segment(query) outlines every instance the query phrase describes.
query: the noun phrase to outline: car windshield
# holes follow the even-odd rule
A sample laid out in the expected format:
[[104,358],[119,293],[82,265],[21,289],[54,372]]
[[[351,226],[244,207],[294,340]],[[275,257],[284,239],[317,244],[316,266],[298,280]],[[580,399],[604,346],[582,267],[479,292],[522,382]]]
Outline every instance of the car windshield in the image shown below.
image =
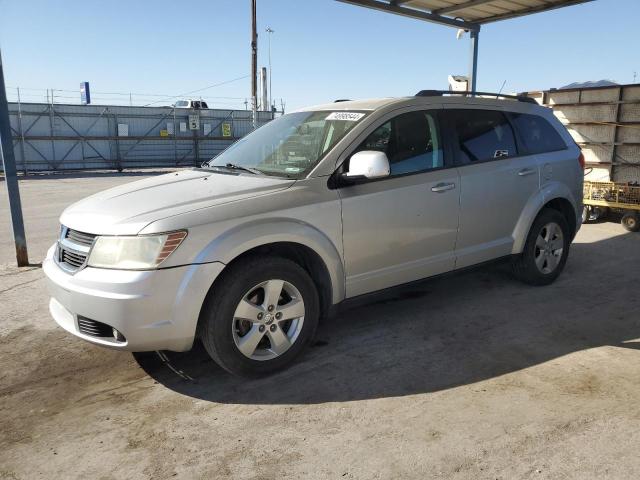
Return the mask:
[[189,106],[189,102],[187,101],[177,101],[175,105],[177,107],[187,107]]
[[270,122],[244,137],[217,156],[202,166],[206,167],[229,168],[298,179],[308,173],[337,142],[367,115],[363,112],[347,112],[317,111],[315,112],[298,112],[285,115]]

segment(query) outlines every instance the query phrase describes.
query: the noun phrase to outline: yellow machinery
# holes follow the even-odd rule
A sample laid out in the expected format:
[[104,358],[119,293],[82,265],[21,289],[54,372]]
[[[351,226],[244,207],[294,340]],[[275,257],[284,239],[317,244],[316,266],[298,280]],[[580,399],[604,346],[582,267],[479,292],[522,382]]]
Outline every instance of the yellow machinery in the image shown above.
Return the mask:
[[584,185],[583,202],[584,206],[582,218],[583,223],[597,220],[605,216],[611,211],[622,214],[621,224],[629,231],[635,232],[640,231],[640,184],[636,184],[613,182],[597,182],[585,181]]

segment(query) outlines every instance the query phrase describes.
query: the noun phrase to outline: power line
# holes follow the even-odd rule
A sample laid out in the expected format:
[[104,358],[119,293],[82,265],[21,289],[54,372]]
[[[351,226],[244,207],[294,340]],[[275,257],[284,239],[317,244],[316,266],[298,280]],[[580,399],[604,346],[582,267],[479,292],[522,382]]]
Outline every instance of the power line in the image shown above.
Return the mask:
[[168,100],[189,95],[220,86],[244,79],[249,77],[249,75],[245,75],[240,77],[239,77],[226,81],[218,83],[213,85],[187,92],[182,93],[178,95],[163,98],[154,102],[149,103],[143,106],[148,106]]
[[[249,75],[239,77],[212,85],[176,95],[167,94],[132,92],[106,92],[93,90],[92,95],[92,99],[98,101],[109,101],[116,105],[128,103],[130,106],[133,98],[138,106],[149,106],[176,98],[200,92],[223,85],[244,79]],[[38,99],[48,97],[50,93],[57,99],[65,101],[73,100],[77,98],[78,91],[59,88],[47,89],[23,87],[10,87],[10,89],[23,92],[22,96],[31,99]],[[205,95],[205,99],[219,105],[242,105],[246,99],[245,97],[223,96],[219,96]]]

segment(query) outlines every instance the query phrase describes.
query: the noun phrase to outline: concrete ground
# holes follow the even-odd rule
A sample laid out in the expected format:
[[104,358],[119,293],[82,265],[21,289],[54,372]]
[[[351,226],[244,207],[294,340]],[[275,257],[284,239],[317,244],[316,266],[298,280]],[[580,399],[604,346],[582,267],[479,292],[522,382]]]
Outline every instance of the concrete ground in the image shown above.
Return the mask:
[[[640,474],[640,269],[640,234],[626,233],[616,222],[583,226],[573,246],[565,272],[552,287],[533,288],[513,281],[506,266],[495,266],[410,286],[345,309],[320,327],[317,343],[290,370],[255,382],[233,378],[216,366],[199,347],[188,353],[129,354],[97,348],[67,334],[49,318],[43,274],[38,266],[20,269],[8,265],[12,260],[4,194],[0,200],[1,262],[0,276],[0,479],[223,478],[374,478],[533,479],[639,478]],[[94,191],[132,179],[130,176],[21,180],[32,257],[36,263],[57,234],[57,216],[65,205]]]

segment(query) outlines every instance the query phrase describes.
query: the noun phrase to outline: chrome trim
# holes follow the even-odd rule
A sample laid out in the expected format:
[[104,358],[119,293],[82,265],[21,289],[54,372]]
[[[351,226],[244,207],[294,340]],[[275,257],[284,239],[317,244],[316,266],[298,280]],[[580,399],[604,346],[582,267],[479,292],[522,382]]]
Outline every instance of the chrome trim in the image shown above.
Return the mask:
[[81,245],[71,241],[67,238],[60,238],[59,243],[65,250],[69,250],[76,253],[84,255],[88,255],[91,249],[91,246],[87,246]]
[[[90,252],[98,235],[95,235],[91,245],[89,246],[79,244],[67,238],[67,234],[70,229],[66,225],[61,225],[60,235],[58,239],[54,259],[55,263],[65,272],[72,275],[84,269],[87,265]],[[67,263],[62,260],[62,250],[68,251],[73,254],[84,256],[84,261],[80,266],[75,267]]]

